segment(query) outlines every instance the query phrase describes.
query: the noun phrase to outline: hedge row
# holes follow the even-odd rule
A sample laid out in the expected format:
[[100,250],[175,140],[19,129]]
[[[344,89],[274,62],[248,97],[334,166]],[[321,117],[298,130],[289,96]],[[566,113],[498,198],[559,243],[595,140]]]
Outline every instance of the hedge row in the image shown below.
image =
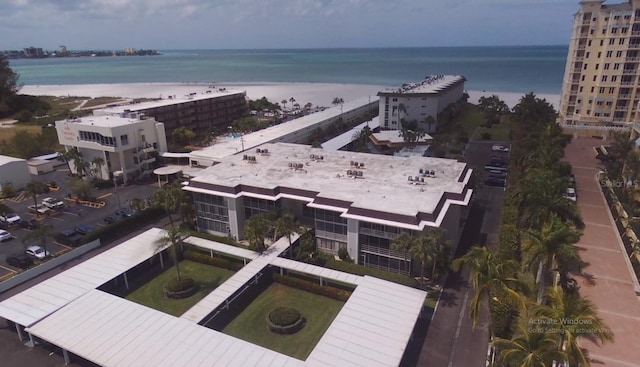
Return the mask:
[[417,280],[411,277],[402,274],[390,272],[373,268],[366,267],[362,265],[340,261],[331,258],[324,266],[324,267],[353,274],[362,276],[366,275],[375,277],[392,282],[414,288],[419,288],[419,284]]
[[159,208],[149,208],[141,213],[132,217],[126,218],[111,224],[99,228],[85,236],[82,242],[83,244],[88,243],[96,239],[100,239],[102,245],[122,237],[149,224],[156,222],[165,216],[166,214],[164,210]]
[[351,294],[351,292],[328,286],[322,286],[317,283],[312,282],[293,277],[280,275],[275,272],[272,276],[273,281],[287,286],[305,291],[323,296],[334,299],[339,301],[346,302]]
[[239,245],[233,238],[224,236],[219,236],[207,233],[195,231],[189,231],[189,234],[192,236],[201,238],[221,243],[226,244],[237,247],[241,247],[246,248],[246,247]]
[[218,267],[231,270],[236,271],[240,270],[243,266],[243,264],[218,257],[212,257],[209,255],[192,249],[188,249],[183,252],[183,259],[189,260]]

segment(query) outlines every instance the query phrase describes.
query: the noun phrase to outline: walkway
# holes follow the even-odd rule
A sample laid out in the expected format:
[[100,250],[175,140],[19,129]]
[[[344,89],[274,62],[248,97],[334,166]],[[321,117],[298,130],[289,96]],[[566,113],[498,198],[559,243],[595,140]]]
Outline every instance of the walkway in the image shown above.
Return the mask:
[[[184,313],[181,318],[197,323],[202,321],[206,317],[225,302],[230,302],[231,296],[254,278],[257,280],[259,272],[273,260],[289,248],[289,241],[286,237],[282,237],[262,253],[233,275],[196,304]],[[194,237],[190,237],[187,241],[197,246],[199,241]],[[295,234],[290,237],[293,244],[299,238],[299,234]],[[233,250],[232,246],[221,244],[224,247],[228,247]]]
[[579,278],[581,294],[589,299],[597,306],[600,316],[611,330],[615,331],[615,342],[600,346],[588,340],[580,342],[588,350],[593,366],[623,367],[640,365],[640,349],[636,345],[640,339],[640,302],[634,290],[632,280],[634,276],[626,261],[626,254],[615,224],[599,186],[596,176],[601,165],[595,158],[596,153],[593,148],[603,144],[602,140],[587,138],[577,138],[565,149],[566,159],[573,167],[578,197],[577,203],[585,225],[584,234],[578,244],[582,260],[589,264],[583,271],[595,277],[595,285],[591,286],[584,278]]

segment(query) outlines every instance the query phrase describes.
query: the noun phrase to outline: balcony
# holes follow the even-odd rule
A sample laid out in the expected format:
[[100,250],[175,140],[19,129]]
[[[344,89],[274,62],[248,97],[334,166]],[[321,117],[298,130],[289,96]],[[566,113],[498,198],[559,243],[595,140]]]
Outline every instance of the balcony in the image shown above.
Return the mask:
[[395,233],[391,233],[383,231],[375,230],[367,228],[359,228],[359,233],[371,236],[393,240],[399,235]]
[[405,260],[405,258],[410,261],[411,256],[409,254],[405,254],[399,251],[396,251],[385,248],[375,246],[360,244],[360,251],[363,252],[394,258],[402,260]]
[[586,47],[586,45],[578,45],[577,48],[579,50],[584,50]]
[[640,31],[636,30],[637,31],[633,31],[632,30],[631,35],[640,35]]
[[620,94],[619,96],[618,94],[618,99],[629,99],[631,98],[631,94]]
[[138,153],[150,153],[155,151],[155,149],[153,145],[148,143],[146,143],[139,145],[137,148]]
[[635,82],[621,82],[620,85],[625,86],[630,86],[635,85]]
[[640,57],[629,57],[625,60],[628,62],[636,62],[640,61]]
[[347,242],[347,235],[340,234],[321,230],[316,229],[316,237],[326,239],[333,240],[341,242]]
[[629,44],[629,48],[632,49],[640,49],[640,43],[632,43],[634,44]]
[[624,69],[623,72],[623,74],[628,75],[632,75],[637,73],[637,70],[635,69]]
[[615,109],[617,111],[625,111],[629,109],[629,106],[616,106]]
[[574,56],[574,61],[577,62],[581,62],[585,59],[584,58],[583,56],[576,56],[575,58]]
[[153,157],[149,157],[147,158],[139,161],[140,166],[141,165],[150,164],[155,162],[156,160],[157,159]]

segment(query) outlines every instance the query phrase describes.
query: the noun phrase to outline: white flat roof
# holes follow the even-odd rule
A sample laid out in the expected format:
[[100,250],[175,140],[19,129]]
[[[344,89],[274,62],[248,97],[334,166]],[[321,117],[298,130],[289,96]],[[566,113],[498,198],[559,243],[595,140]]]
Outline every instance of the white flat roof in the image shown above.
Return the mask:
[[403,84],[403,87],[385,89],[379,92],[379,94],[402,94],[406,95],[415,94],[437,94],[449,88],[455,84],[466,81],[465,77],[461,75],[430,75],[420,82]]
[[372,130],[379,127],[379,117],[377,116],[370,121],[363,122],[352,129],[342,134],[323,143],[321,147],[326,150],[338,150],[344,147],[353,141],[353,138],[355,134],[360,132],[364,127],[368,126]]
[[[385,130],[372,134],[375,139],[382,143],[390,143],[397,144],[404,143],[404,139],[401,135],[401,130]],[[433,139],[430,135],[426,134],[416,142],[421,143],[427,142]]]
[[305,364],[309,366],[373,367],[394,366],[399,365],[412,334],[415,323],[419,316],[427,293],[423,291],[407,287],[369,276],[364,276],[348,300],[308,357]]
[[16,162],[20,162],[25,161],[27,160],[23,159],[9,156],[1,155],[0,156],[0,166],[1,166],[8,163]]
[[0,303],[0,316],[24,326],[30,326],[86,293],[96,288],[153,256],[158,250],[154,242],[163,235],[164,230],[153,228],[125,242],[32,287]]
[[144,111],[149,109],[185,103],[201,100],[209,99],[238,94],[245,94],[245,91],[222,88],[223,89],[210,89],[206,92],[200,93],[194,93],[183,96],[176,96],[169,99],[169,97],[157,100],[144,102],[127,104],[101,109],[94,110],[94,115],[106,115],[123,113],[127,111],[133,112]]
[[[245,162],[242,155],[228,156],[223,162],[208,168],[192,179],[190,185],[183,188],[189,191],[206,192],[217,195],[238,197],[245,193],[230,194],[212,189],[207,191],[206,185],[211,184],[229,188],[233,188],[242,185],[273,190],[277,187],[284,187],[317,192],[316,197],[352,202],[351,207],[410,216],[416,216],[419,212],[434,213],[440,200],[446,192],[466,196],[465,188],[472,173],[465,163],[450,159],[419,157],[408,158],[341,151],[328,151],[304,145],[279,143],[261,145],[261,149],[268,149],[269,155],[256,155],[256,163]],[[408,182],[408,176],[417,177],[420,169],[433,170],[436,177],[424,177],[424,183]],[[363,178],[355,179],[347,175],[347,170],[358,170],[363,172]],[[352,161],[364,163],[365,167],[357,169],[349,165]],[[292,163],[302,164],[302,169],[294,170],[288,166]],[[311,160],[310,155],[322,155],[322,160]]]
[[254,251],[209,240],[193,236],[189,236],[184,242],[188,243],[201,248],[212,250],[216,252],[224,253],[238,257],[248,259],[254,259],[260,256],[260,254]]
[[314,275],[326,279],[348,284],[358,285],[363,277],[361,276],[343,272],[330,269],[289,259],[277,257],[270,261],[272,265],[287,269],[296,272]]
[[98,290],[91,290],[75,301],[49,317],[28,329],[34,335],[99,365],[109,367],[140,366],[168,367],[181,366],[278,366],[302,366],[303,362],[276,352],[227,335],[186,320],[178,318]]
[[280,141],[283,137],[306,129],[323,121],[339,117],[343,111],[345,115],[350,111],[361,107],[373,102],[377,102],[379,97],[366,97],[345,102],[342,107],[338,106],[333,107],[283,123],[261,130],[235,138],[227,138],[218,142],[211,146],[191,153],[191,159],[196,160],[201,159],[219,161],[224,158],[242,151],[242,147],[244,144],[244,151],[250,153],[251,150],[263,144]]
[[86,126],[113,127],[123,126],[130,125],[138,123],[145,121],[155,121],[154,117],[147,116],[142,119],[138,118],[128,117],[122,117],[116,114],[110,115],[101,115],[87,116],[78,118],[56,121],[56,123],[71,123]]
[[[251,281],[270,261],[278,256],[290,246],[287,237],[282,237],[270,246],[261,254],[255,253],[255,258],[196,304],[184,313],[181,318],[197,323],[200,322],[221,305],[246,283]],[[223,253],[225,248],[231,253],[241,250],[232,246],[221,244],[214,245],[215,243],[209,246],[216,246]],[[299,234],[293,234],[290,241],[294,242],[299,238]],[[208,240],[198,239],[202,241],[190,241],[191,243],[198,242],[202,244]]]

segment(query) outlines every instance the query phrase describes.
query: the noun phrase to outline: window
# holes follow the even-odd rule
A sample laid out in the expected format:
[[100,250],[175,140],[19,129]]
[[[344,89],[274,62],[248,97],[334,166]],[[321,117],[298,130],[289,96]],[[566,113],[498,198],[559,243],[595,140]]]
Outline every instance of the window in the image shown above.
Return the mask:
[[590,40],[589,39],[587,46],[591,47],[590,46],[592,45],[592,41]]
[[610,66],[610,63],[605,63],[604,66],[604,70],[609,70]]
[[582,75],[581,77],[581,81],[585,81],[585,79],[586,75]]
[[600,46],[603,46],[604,44],[604,40],[601,40],[600,42]]
[[593,77],[593,81],[594,83],[597,79],[597,75],[594,75]]
[[596,64],[595,66],[595,70],[599,70],[599,64]]
[[601,80],[602,82],[606,82],[607,80],[607,75],[603,75]]
[[582,93],[583,91],[583,86],[580,86],[579,88],[579,92]]
[[585,63],[583,69],[583,70],[587,70],[588,65],[589,64]]
[[611,94],[615,93],[615,87],[610,87],[609,89],[609,93]]
[[619,41],[619,45],[624,45],[625,41],[625,38],[620,38]]
[[[621,33],[626,34],[628,32],[628,28],[627,27],[623,27],[622,29],[621,27]],[[626,20],[626,15],[625,18]]]
[[124,146],[128,145],[128,135],[125,134],[120,136],[121,144]]
[[615,76],[612,76],[611,80],[612,82],[616,82],[617,80],[617,76],[613,75]]
[[599,93],[605,93],[605,87],[600,87],[599,89]]
[[614,70],[619,70],[620,66],[620,65],[619,63],[615,63],[614,66]]
[[607,51],[606,57],[608,57],[606,58],[612,57],[612,51]]
[[591,93],[594,93],[595,87],[591,87]]
[[612,28],[611,33],[613,34],[617,34],[618,28],[614,28],[616,27]]
[[598,52],[597,57],[600,58],[601,58],[601,56],[602,52]]
[[613,45],[615,44],[615,40],[616,39],[612,38],[610,39],[609,40],[609,45]]
[[622,57],[623,53],[623,51],[617,51],[616,56],[617,57]]

